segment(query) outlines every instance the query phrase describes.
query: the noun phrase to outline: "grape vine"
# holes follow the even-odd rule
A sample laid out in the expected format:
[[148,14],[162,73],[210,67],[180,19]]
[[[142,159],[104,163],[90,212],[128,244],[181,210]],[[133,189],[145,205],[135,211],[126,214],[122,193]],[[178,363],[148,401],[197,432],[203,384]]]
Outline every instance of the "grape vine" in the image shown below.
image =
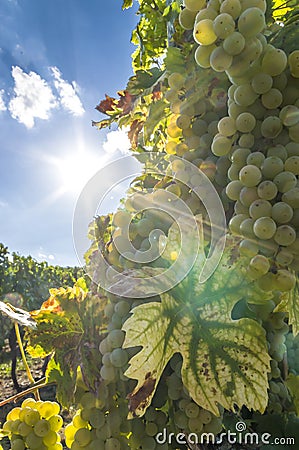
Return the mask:
[[[85,256],[88,277],[81,279],[71,288],[51,289],[49,300],[30,315],[37,327],[27,331],[28,351],[33,356],[52,355],[46,380],[57,384],[57,399],[61,405],[75,409],[72,419],[64,428],[65,445],[71,449],[135,450],[194,449],[210,448],[216,443],[224,450],[231,443],[228,432],[240,432],[233,448],[286,449],[298,443],[299,403],[298,342],[299,320],[298,294],[299,248],[299,80],[298,7],[294,1],[246,0],[212,0],[156,1],[139,0],[140,21],[131,38],[137,48],[132,58],[134,74],[116,99],[107,95],[96,108],[107,117],[92,124],[100,130],[116,122],[119,127],[127,127],[134,157],[143,163],[143,173],[134,180],[116,212],[95,218],[89,227],[91,246]],[[25,400],[21,407],[14,409],[1,430],[11,438],[11,449],[36,448],[59,449],[57,409],[52,417],[40,411],[46,406]],[[203,269],[215,251],[220,251],[220,258],[202,283]],[[167,289],[172,266],[179,263],[184,274]],[[260,439],[266,432],[272,436],[268,443]],[[190,268],[186,269],[195,246],[196,252]],[[122,8],[132,7],[132,1],[125,0]],[[216,246],[212,244],[215,232],[219,232]],[[225,221],[223,228],[217,221],[222,215]],[[198,234],[194,240],[194,226]]]

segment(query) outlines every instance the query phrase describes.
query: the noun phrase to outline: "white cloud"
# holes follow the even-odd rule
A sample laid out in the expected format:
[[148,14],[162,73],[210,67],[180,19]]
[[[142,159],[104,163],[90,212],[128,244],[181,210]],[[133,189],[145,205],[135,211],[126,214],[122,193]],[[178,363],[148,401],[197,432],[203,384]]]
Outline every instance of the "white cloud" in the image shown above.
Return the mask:
[[106,152],[111,154],[117,151],[119,151],[123,154],[128,154],[131,146],[130,143],[129,139],[127,135],[127,130],[123,129],[117,129],[119,130],[109,132],[106,136],[106,140],[103,144],[103,148]]
[[2,88],[0,91],[0,111],[5,111],[7,109],[5,104],[4,99],[3,97],[5,92],[4,91]]
[[54,78],[54,85],[60,97],[60,101],[63,108],[70,112],[75,116],[79,116],[83,115],[85,111],[78,95],[77,96],[78,87],[75,82],[69,83],[62,78],[61,73],[57,67],[51,67],[52,74]]
[[47,82],[36,73],[32,71],[27,75],[19,66],[12,66],[12,73],[15,83],[14,89],[15,95],[10,101],[8,107],[12,117],[22,123],[28,128],[33,128],[35,119],[37,118],[45,120],[49,118],[51,110],[57,106],[56,98]]

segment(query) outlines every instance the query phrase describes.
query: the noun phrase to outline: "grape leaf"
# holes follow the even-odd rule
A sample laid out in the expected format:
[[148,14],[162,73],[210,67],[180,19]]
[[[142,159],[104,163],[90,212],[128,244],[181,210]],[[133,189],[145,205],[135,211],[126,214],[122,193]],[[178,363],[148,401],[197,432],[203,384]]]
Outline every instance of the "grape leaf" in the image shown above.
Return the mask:
[[297,376],[293,374],[289,374],[287,379],[285,382],[293,398],[295,409],[296,407],[296,412],[299,417],[299,378],[298,374]]
[[125,9],[127,9],[133,6],[133,0],[124,0],[123,3],[122,7],[123,11]]
[[175,72],[184,73],[186,70],[186,66],[185,68],[186,63],[185,59],[180,49],[176,47],[168,47],[167,52],[167,54],[164,60],[165,66],[167,71],[168,70],[171,74],[171,72]]
[[256,322],[247,318],[232,321],[231,312],[236,302],[245,297],[250,289],[250,282],[245,278],[239,261],[232,262],[230,253],[227,249],[218,267],[212,276],[203,284],[196,283],[196,268],[178,287],[167,293],[161,295],[161,302],[152,302],[135,307],[132,315],[125,323],[123,328],[126,332],[124,347],[141,346],[142,350],[130,360],[130,365],[126,372],[126,376],[138,380],[138,384],[131,394],[129,402],[130,410],[129,417],[142,416],[150,403],[166,364],[175,353],[181,353],[183,358],[182,379],[192,398],[201,406],[218,415],[218,404],[232,411],[244,405],[248,408],[263,412],[267,404],[267,395],[269,364],[270,359],[268,354],[264,329]]
[[289,322],[292,326],[292,331],[295,337],[299,332],[299,281],[297,277],[296,287],[292,291],[283,293],[281,296],[281,301],[275,309],[275,313],[280,311],[289,313]]

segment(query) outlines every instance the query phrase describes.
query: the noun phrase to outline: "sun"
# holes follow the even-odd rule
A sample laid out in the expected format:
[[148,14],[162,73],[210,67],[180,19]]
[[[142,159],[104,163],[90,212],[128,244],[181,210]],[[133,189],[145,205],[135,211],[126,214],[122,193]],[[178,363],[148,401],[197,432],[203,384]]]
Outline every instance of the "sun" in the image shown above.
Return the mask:
[[54,162],[57,175],[58,175],[60,188],[62,192],[72,194],[78,195],[82,190],[86,184],[105,164],[108,159],[108,155],[104,154],[98,155],[84,149],[80,149],[59,158],[55,158],[55,162]]

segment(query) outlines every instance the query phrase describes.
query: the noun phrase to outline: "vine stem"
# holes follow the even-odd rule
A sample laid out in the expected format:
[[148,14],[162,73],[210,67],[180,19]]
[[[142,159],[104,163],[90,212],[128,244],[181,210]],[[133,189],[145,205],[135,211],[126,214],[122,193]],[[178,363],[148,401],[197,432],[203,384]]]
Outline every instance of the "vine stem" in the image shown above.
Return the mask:
[[[15,320],[14,325],[16,336],[16,337],[19,347],[21,355],[26,371],[29,380],[31,384],[32,384],[36,383],[33,377],[29,366],[26,357],[22,340],[18,323]],[[34,388],[34,394],[37,401],[41,399],[40,398],[38,388]]]
[[25,390],[20,393],[14,395],[0,402],[0,407],[1,407],[11,402],[15,402],[26,395],[31,393],[33,392],[34,393],[39,389],[43,387],[47,386],[54,383],[55,382],[51,383],[46,382],[46,378],[42,378],[44,379],[39,380],[39,382],[29,388]]

